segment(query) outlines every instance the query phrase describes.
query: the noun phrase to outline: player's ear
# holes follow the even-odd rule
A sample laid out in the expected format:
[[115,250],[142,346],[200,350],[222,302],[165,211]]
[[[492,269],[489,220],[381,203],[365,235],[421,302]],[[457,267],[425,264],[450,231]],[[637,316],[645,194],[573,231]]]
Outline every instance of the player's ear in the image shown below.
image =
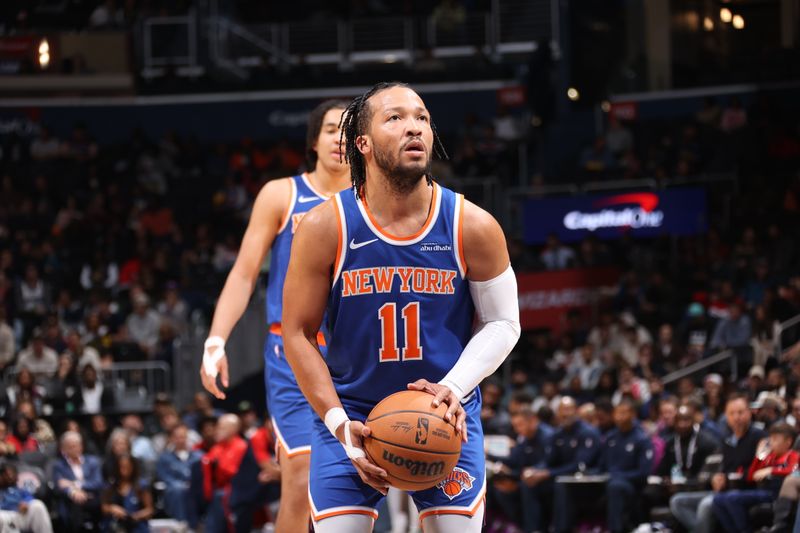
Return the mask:
[[363,154],[365,154],[371,151],[371,149],[368,136],[364,135],[361,135],[356,138],[356,146],[359,151]]

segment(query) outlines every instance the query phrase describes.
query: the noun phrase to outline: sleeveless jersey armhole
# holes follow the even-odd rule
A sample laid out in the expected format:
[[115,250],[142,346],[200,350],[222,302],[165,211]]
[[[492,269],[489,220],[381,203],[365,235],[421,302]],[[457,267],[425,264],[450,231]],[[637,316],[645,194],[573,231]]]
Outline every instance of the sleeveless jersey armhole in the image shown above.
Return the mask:
[[346,253],[347,223],[340,195],[338,193],[332,197],[334,208],[335,215],[336,213],[338,237],[336,257],[334,263],[334,272],[331,286],[335,285],[341,273],[344,263]]
[[290,219],[295,206],[297,194],[297,189],[294,177],[289,178],[291,188],[290,197],[286,211],[283,216],[281,224],[277,232],[279,234],[283,232],[286,228]]
[[467,276],[467,266],[464,255],[463,242],[463,226],[464,196],[461,194],[456,194],[456,203],[454,211],[453,235],[454,251],[455,260],[458,265],[460,275],[463,280]]

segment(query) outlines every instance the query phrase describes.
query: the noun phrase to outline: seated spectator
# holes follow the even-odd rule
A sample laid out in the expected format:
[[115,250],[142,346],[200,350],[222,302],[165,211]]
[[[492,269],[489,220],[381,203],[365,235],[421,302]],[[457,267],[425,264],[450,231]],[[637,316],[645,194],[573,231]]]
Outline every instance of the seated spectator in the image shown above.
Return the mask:
[[74,329],[69,331],[66,338],[67,346],[65,353],[71,356],[75,367],[79,373],[87,364],[91,364],[97,369],[101,367],[100,355],[97,349],[91,346],[84,345],[80,333]]
[[169,282],[166,286],[163,300],[158,304],[157,309],[161,320],[170,322],[178,334],[183,334],[187,332],[189,321],[189,309],[188,305],[180,296],[178,289],[178,285],[174,282]]
[[55,374],[58,368],[58,356],[56,352],[45,345],[41,330],[37,329],[34,333],[30,343],[28,347],[19,353],[16,367],[19,373],[24,369],[30,371],[36,378],[50,378]]
[[16,343],[14,333],[7,321],[7,313],[4,306],[0,304],[0,371],[1,371],[8,367],[14,359],[16,351]]
[[221,417],[217,423],[216,434],[216,444],[202,457],[203,483],[203,493],[206,501],[210,502],[205,524],[206,531],[221,531],[225,529],[229,521],[223,502],[230,494],[232,481],[247,450],[248,444],[239,434],[240,430],[240,421],[236,415],[226,414]]
[[214,408],[211,401],[211,396],[205,392],[198,392],[194,395],[192,403],[189,407],[183,418],[184,423],[190,428],[200,432],[200,421],[204,418],[219,418],[223,413],[219,410]]
[[587,343],[578,350],[579,355],[568,368],[567,373],[567,379],[579,378],[583,390],[588,391],[594,390],[598,383],[601,374],[604,368],[603,364],[596,355],[593,346]]
[[772,502],[777,498],[784,478],[796,470],[800,459],[798,452],[791,449],[796,435],[792,427],[782,421],[769,428],[769,454],[763,458],[755,455],[745,477],[749,483],[757,487],[738,490],[733,490],[715,495],[713,501],[714,515],[726,531],[747,532],[752,531],[748,512],[751,507],[760,503]]
[[8,432],[8,428],[4,420],[0,419],[0,458],[11,457],[15,456],[17,453],[15,445],[7,440],[9,436]]
[[739,482],[755,456],[759,443],[766,435],[763,431],[753,426],[747,398],[741,394],[733,394],[728,399],[725,409],[725,418],[731,434],[723,443],[722,448],[723,456],[719,471],[711,477],[711,491],[679,492],[670,499],[670,508],[673,515],[686,529],[700,533],[711,533],[713,524],[713,515],[712,504],[715,495],[732,488]]
[[503,395],[503,388],[499,381],[488,379],[481,384],[482,395],[481,418],[484,434],[491,435],[507,435],[510,431],[510,418],[507,411],[501,408],[501,399]]
[[105,386],[98,378],[97,371],[93,365],[87,364],[82,368],[79,393],[80,397],[80,411],[87,414],[96,414],[113,409],[115,403],[113,391]]
[[145,293],[141,292],[134,296],[133,301],[133,312],[128,317],[126,324],[128,334],[131,340],[137,343],[139,347],[146,355],[150,356],[154,355],[159,336],[159,331],[160,321],[158,313],[150,308],[150,299]]
[[80,405],[78,405],[80,384],[75,370],[74,359],[69,353],[63,353],[59,358],[58,370],[54,376],[48,380],[46,387],[47,393],[48,403],[52,406],[67,413],[73,413],[79,410]]
[[21,402],[29,401],[41,408],[42,401],[45,395],[44,389],[36,383],[35,375],[29,369],[25,368],[20,370],[16,377],[15,384],[6,390],[8,400],[10,407],[15,409]]
[[729,309],[729,316],[720,320],[716,326],[710,343],[709,348],[713,350],[720,350],[730,348],[741,348],[749,346],[751,334],[751,324],[750,317],[744,313],[740,304],[734,302]]
[[546,245],[540,255],[540,259],[547,270],[561,270],[573,267],[575,266],[576,256],[573,249],[561,243],[557,235],[549,234]]
[[14,421],[12,434],[6,438],[6,442],[13,446],[17,455],[27,452],[39,451],[40,447],[38,442],[33,436],[31,432],[31,427],[32,423],[29,419],[19,415]]
[[0,470],[0,531],[28,531],[32,533],[52,533],[53,529],[49,511],[41,500],[36,499],[28,490],[17,487],[18,477],[17,468],[12,464],[6,463]]
[[142,488],[137,462],[130,456],[124,455],[118,459],[110,486],[103,491],[102,498],[102,512],[105,517],[103,527],[109,531],[124,531],[128,533],[148,533],[150,529],[148,523],[154,512],[152,496],[149,490]]
[[601,449],[598,470],[610,475],[606,486],[607,508],[607,527],[613,533],[631,530],[627,526],[636,508],[637,495],[641,492],[653,467],[653,447],[650,439],[636,422],[636,408],[632,401],[624,398],[614,409],[615,429],[611,430],[605,439]]
[[542,480],[539,473],[545,465],[546,451],[550,443],[550,433],[542,429],[536,412],[528,407],[519,410],[511,416],[511,421],[516,437],[516,445],[512,448],[509,456],[501,461],[502,466],[494,486],[494,495],[501,508],[509,518],[516,519],[521,515],[523,527],[526,531],[543,530],[542,515],[542,499],[550,491],[538,486]]
[[131,442],[131,455],[139,461],[146,464],[155,464],[157,457],[151,439],[143,434],[144,428],[143,421],[139,415],[129,414],[122,419],[121,425],[127,431],[130,436]]
[[695,482],[701,469],[710,455],[716,452],[718,446],[715,438],[696,423],[693,408],[688,405],[682,405],[678,408],[675,418],[675,432],[666,443],[665,454],[659,465],[657,472],[667,483],[678,483]]
[[157,479],[165,483],[164,502],[166,514],[171,517],[182,522],[186,522],[193,529],[197,527],[197,513],[194,507],[194,502],[190,491],[191,469],[193,463],[200,460],[202,456],[199,452],[191,451],[188,440],[188,427],[182,424],[178,424],[172,429],[168,446],[160,455],[157,463],[156,472]]
[[755,420],[754,424],[763,429],[767,429],[776,423],[784,421],[783,417],[785,410],[785,403],[780,397],[773,393],[764,391],[760,393],[756,401],[750,404],[751,411],[753,411],[753,416]]
[[53,477],[54,489],[58,498],[58,514],[67,531],[78,533],[84,530],[84,524],[88,522],[98,524],[100,505],[100,492],[103,486],[103,482],[99,458],[83,454],[83,446],[81,434],[74,432],[66,432],[61,438],[61,456],[53,466]]
[[117,427],[111,433],[108,439],[103,460],[103,476],[106,481],[110,480],[116,467],[116,463],[119,458],[126,455],[131,455],[131,438],[129,433],[125,428]]
[[201,440],[195,444],[193,450],[201,451],[206,453],[209,452],[216,442],[217,432],[216,428],[217,424],[217,419],[212,417],[206,417],[200,421],[198,430]]
[[91,455],[102,456],[105,452],[111,431],[109,427],[108,420],[104,414],[96,414],[91,417],[89,430],[86,444],[87,450]]

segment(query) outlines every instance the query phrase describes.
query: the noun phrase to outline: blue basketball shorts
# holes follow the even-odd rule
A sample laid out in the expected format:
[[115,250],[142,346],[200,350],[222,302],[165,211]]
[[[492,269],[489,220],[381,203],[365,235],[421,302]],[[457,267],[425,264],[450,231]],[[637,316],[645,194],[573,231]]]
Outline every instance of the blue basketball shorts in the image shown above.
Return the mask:
[[[338,440],[333,437],[321,420],[316,417],[313,426],[311,445],[313,450],[310,466],[309,496],[313,521],[319,521],[329,517],[344,514],[363,514],[378,518],[377,508],[384,495],[362,482],[355,468]],[[481,402],[476,394],[464,406],[467,416],[468,442],[463,444],[460,458],[452,473],[443,481],[431,488],[410,493],[420,513],[420,521],[429,516],[439,514],[457,514],[473,516],[482,502],[485,494],[485,468],[483,436],[480,420]],[[351,420],[364,421],[369,413],[344,404],[344,408]]]
[[[267,407],[270,414],[277,439],[277,445],[282,447],[289,457],[311,453],[311,434],[309,430],[314,420],[318,418],[301,391],[285,355],[282,335],[269,332],[265,344],[265,382],[267,394]],[[325,347],[320,345],[323,355],[325,354]]]

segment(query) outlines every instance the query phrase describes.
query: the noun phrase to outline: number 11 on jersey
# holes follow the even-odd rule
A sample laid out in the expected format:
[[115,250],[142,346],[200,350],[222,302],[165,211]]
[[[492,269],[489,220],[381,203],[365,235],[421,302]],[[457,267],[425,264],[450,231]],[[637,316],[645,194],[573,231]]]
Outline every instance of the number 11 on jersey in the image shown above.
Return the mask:
[[378,312],[381,328],[382,343],[379,352],[379,362],[422,360],[422,348],[420,344],[420,327],[419,302],[412,302],[406,305],[401,311],[403,324],[405,342],[401,352],[398,348],[396,305],[393,301],[383,305]]

